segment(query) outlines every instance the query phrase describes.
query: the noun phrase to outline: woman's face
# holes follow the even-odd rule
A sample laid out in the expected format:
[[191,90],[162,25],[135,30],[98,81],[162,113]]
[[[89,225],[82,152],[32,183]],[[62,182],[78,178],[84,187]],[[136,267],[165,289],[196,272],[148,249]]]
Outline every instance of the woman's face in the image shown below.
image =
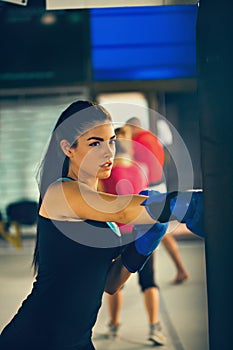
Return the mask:
[[82,135],[78,137],[78,144],[76,148],[71,148],[70,166],[69,175],[71,172],[73,177],[75,173],[76,179],[85,180],[89,178],[94,178],[103,179],[109,177],[111,172],[112,167],[115,154],[115,140],[116,138],[112,124],[108,121],[104,122],[106,123],[98,124],[94,127],[90,129]]

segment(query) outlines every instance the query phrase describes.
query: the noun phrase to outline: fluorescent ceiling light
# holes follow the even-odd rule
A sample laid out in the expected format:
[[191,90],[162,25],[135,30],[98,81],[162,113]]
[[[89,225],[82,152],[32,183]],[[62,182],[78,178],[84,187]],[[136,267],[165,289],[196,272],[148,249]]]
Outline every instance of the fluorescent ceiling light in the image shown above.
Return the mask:
[[197,4],[199,0],[119,0],[115,1],[111,0],[46,0],[46,10],[63,9],[88,8],[99,8],[110,7],[143,6],[151,6],[172,5],[180,5]]

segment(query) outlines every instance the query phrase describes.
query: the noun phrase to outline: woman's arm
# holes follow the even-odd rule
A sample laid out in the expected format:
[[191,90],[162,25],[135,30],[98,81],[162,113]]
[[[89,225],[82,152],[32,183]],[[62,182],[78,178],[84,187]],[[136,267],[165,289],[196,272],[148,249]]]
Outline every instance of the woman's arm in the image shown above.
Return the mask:
[[51,186],[46,193],[40,213],[42,215],[50,218],[63,220],[68,219],[75,219],[79,218],[83,220],[110,221],[126,224],[154,224],[156,221],[148,214],[146,208],[140,204],[148,197],[139,195],[121,195],[119,196],[91,190],[87,185],[74,182],[59,182]]
[[120,289],[123,284],[127,281],[131,274],[127,268],[123,265],[121,258],[121,256],[118,257],[118,258],[113,261],[109,271],[108,274],[105,286],[105,292],[112,295],[113,294],[118,290]]
[[149,191],[149,197],[140,195],[122,195],[118,196],[93,190],[85,184],[81,184],[77,182],[65,182],[63,183],[56,183],[50,187],[45,196],[40,212],[41,215],[52,219],[65,220],[79,219],[83,220],[110,221],[125,224],[141,225],[167,222],[171,220],[177,220],[180,222],[185,223],[189,230],[203,238],[204,232],[203,199],[203,195],[202,191],[190,191],[182,192],[160,193],[160,194]]

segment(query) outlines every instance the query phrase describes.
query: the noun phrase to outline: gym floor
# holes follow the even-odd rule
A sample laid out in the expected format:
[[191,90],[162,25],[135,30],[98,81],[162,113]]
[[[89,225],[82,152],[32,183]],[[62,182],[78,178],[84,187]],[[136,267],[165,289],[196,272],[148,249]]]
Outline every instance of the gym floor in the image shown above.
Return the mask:
[[[174,279],[176,270],[173,263],[162,245],[157,249],[155,262],[157,281],[160,287],[160,320],[167,339],[167,344],[161,348],[167,350],[208,350],[208,322],[205,265],[205,252],[204,241],[197,239],[179,239],[178,243],[183,260],[191,278],[179,285],[172,285],[171,281]],[[143,350],[153,347],[147,340],[148,330],[148,322],[142,295],[137,282],[137,274],[133,274],[125,286],[123,298],[123,306],[121,314],[121,325],[119,335],[116,339],[106,339],[105,334],[107,330],[108,317],[106,297],[103,297],[103,303],[93,333],[93,340],[97,350],[119,350],[138,349]],[[23,243],[23,247],[19,252],[1,239],[0,244],[0,332],[15,313],[23,300],[30,291],[33,280],[31,262],[34,243],[34,239],[26,239]]]

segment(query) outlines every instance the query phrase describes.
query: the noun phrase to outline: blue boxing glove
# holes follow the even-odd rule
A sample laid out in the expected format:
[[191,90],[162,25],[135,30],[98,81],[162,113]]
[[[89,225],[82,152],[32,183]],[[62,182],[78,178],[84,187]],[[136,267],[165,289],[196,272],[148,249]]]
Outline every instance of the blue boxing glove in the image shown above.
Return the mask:
[[[177,220],[182,223],[185,223],[189,230],[201,237],[205,236],[204,235],[204,229],[203,206],[203,195],[202,191],[190,191],[178,193],[179,192],[163,193],[154,193],[154,191],[148,191],[148,198],[141,204],[145,206],[147,211],[152,218],[161,222],[166,222],[172,220]],[[145,191],[139,194],[143,194],[146,195]]]
[[162,224],[158,223],[153,225],[136,225],[135,228],[136,235],[135,239],[132,243],[128,244],[122,254],[122,259],[123,265],[131,272],[141,271],[150,256],[153,252],[158,246],[166,232],[168,225],[167,223]]
[[[204,220],[203,195],[203,191],[193,191],[195,192],[186,192],[180,193],[176,203],[174,202],[174,198],[171,202],[171,206],[173,207],[173,214],[179,219],[180,217],[180,222],[185,223],[188,229],[195,234],[204,239]],[[192,194],[190,198],[190,193]],[[184,215],[184,210],[186,211]]]
[[152,253],[158,246],[166,232],[167,231],[168,223],[157,223],[153,225],[136,225],[135,228],[137,232],[135,243],[136,248],[139,253],[145,256],[151,255]]

